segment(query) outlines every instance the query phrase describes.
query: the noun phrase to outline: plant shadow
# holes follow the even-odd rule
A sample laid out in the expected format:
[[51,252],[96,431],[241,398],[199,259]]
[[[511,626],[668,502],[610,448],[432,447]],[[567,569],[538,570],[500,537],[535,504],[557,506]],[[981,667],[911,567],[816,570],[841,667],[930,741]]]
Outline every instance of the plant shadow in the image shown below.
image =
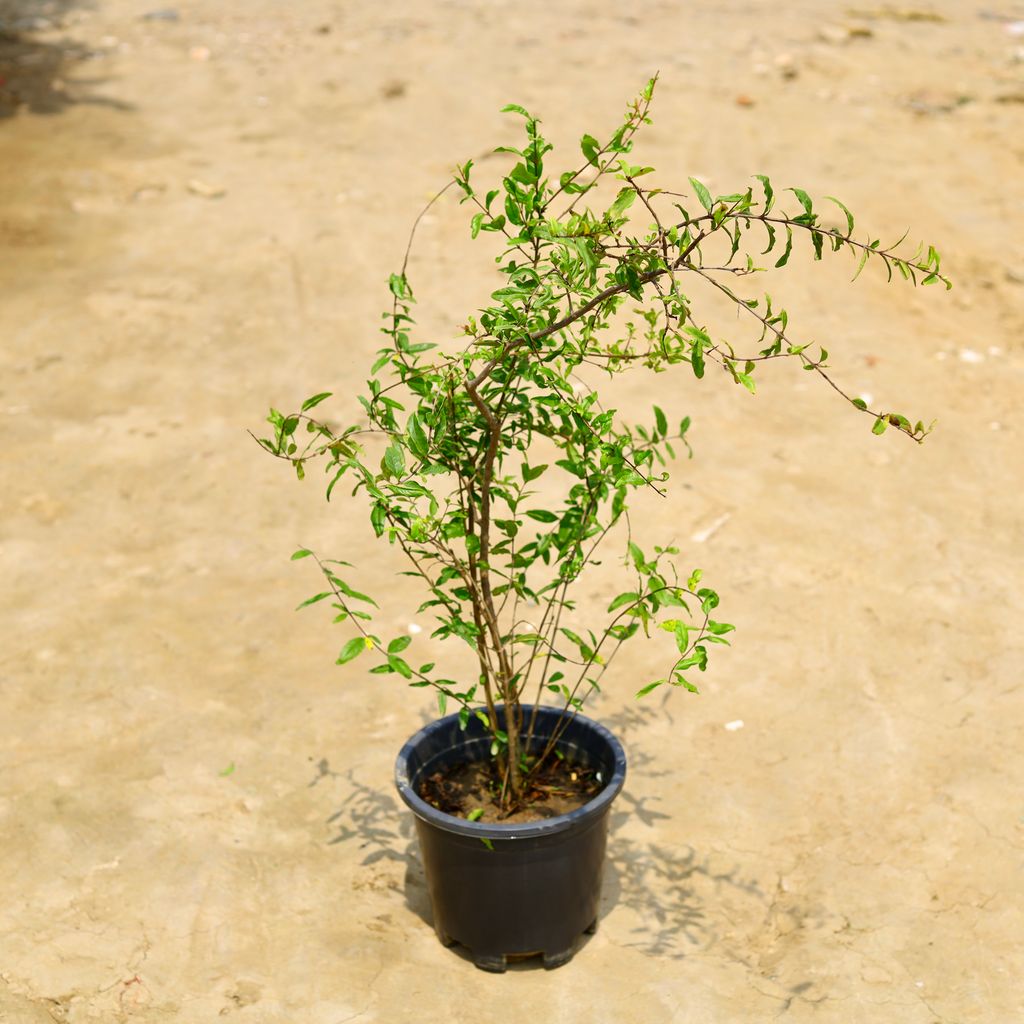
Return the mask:
[[[713,944],[717,933],[706,903],[728,887],[767,904],[767,898],[754,882],[743,878],[738,867],[720,868],[692,848],[679,849],[621,834],[626,822],[651,827],[670,816],[649,806],[653,798],[638,798],[625,791],[618,799],[627,806],[612,815],[608,850],[601,897],[601,918],[606,918],[618,905],[630,909],[640,920],[626,945],[655,956],[676,959]],[[327,841],[329,845],[354,844],[365,852],[360,862],[366,869],[385,861],[404,867],[403,892],[407,908],[432,929],[433,916],[412,816],[395,796],[363,783],[351,769],[343,773],[332,772],[324,759],[311,786],[330,776],[343,779],[346,796],[327,820],[334,833]],[[509,970],[544,969],[538,957],[509,962]],[[452,952],[471,962],[469,952],[455,945]],[[582,936],[578,952],[591,940],[591,935]]]
[[342,775],[330,771],[324,759],[319,764],[320,773],[310,785],[314,785],[327,775],[344,777],[347,794],[340,806],[326,821],[336,832],[328,841],[328,845],[353,843],[366,852],[360,863],[365,868],[384,861],[403,865],[405,869],[404,892],[407,907],[432,928],[433,918],[423,869],[420,861],[412,816],[395,797],[367,785],[357,779],[352,768]]
[[613,817],[602,896],[602,917],[618,906],[628,908],[639,921],[630,931],[631,939],[621,944],[661,958],[681,959],[692,953],[709,949],[718,943],[720,917],[714,911],[726,890],[731,890],[731,898],[741,895],[767,906],[770,900],[754,879],[744,878],[739,865],[719,866],[714,858],[690,846],[678,847],[616,834],[617,828],[630,814],[624,812]]
[[103,83],[101,78],[67,80],[70,73],[79,65],[100,54],[79,43],[66,38],[38,38],[41,33],[50,34],[63,28],[67,13],[78,4],[76,0],[0,0],[0,120],[13,117],[21,111],[53,116],[76,104],[100,105],[122,110],[132,109],[129,104],[93,94],[91,89]]

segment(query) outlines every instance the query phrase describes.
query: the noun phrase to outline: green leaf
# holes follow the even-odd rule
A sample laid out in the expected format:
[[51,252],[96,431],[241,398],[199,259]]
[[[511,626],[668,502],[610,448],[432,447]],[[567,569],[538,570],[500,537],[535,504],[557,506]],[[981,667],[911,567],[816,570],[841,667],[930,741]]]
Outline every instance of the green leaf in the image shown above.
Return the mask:
[[403,651],[410,646],[412,640],[411,636],[400,636],[389,643],[387,647],[387,653],[392,654],[397,654]]
[[776,269],[783,267],[788,263],[792,250],[793,236],[791,228],[787,225],[786,229],[787,233],[787,239],[785,248],[783,253],[775,264]]
[[867,408],[867,403],[864,399],[860,398],[854,398],[851,403],[859,409],[864,410],[868,409]]
[[523,219],[519,208],[512,194],[506,196],[505,205],[505,209],[506,215],[510,223],[517,226],[523,225]]
[[297,610],[313,604],[332,596],[332,592],[322,592],[300,603],[295,610]]
[[887,428],[887,418],[884,416],[879,416],[876,420],[872,428],[872,432],[877,435],[883,434]]
[[701,204],[707,212],[711,212],[713,208],[713,203],[708,189],[697,179],[690,177],[689,180],[694,189]]
[[478,212],[471,218],[471,238],[475,239],[478,235],[485,217],[485,212]]
[[387,468],[391,475],[395,477],[400,477],[404,474],[405,468],[404,457],[400,446],[394,443],[385,450],[384,457],[384,461]]
[[666,679],[660,679],[646,685],[636,692],[635,697],[637,699],[641,698],[652,692],[652,691],[666,682]]
[[466,815],[466,820],[471,821],[476,821],[482,817],[484,813],[484,808],[475,808]]
[[608,211],[610,217],[614,220],[620,219],[624,213],[633,203],[637,196],[636,190],[632,188],[622,188],[615,199]]
[[547,510],[528,510],[525,514],[529,517],[539,522],[547,524],[558,521],[559,517],[553,513]]
[[368,648],[365,639],[360,636],[349,640],[345,645],[339,655],[336,664],[344,664],[352,660]]
[[689,645],[689,631],[687,625],[681,621],[677,621],[674,631],[677,648],[681,653],[685,653]]
[[850,280],[856,280],[864,268],[870,254],[870,249],[864,249],[858,263],[857,269],[852,279]]
[[410,417],[407,425],[409,440],[409,446],[415,455],[422,460],[427,460],[429,451],[429,441],[418,413],[413,413]]
[[743,384],[746,389],[752,394],[756,394],[756,386],[754,381],[750,375],[746,373],[737,372],[736,377],[737,381]]
[[527,185],[534,185],[537,179],[536,175],[531,172],[523,162],[515,166],[509,176],[515,180]]
[[586,160],[592,165],[597,166],[599,152],[600,148],[597,140],[588,134],[582,136],[580,144],[581,150]]
[[500,112],[502,113],[509,112],[514,112],[519,114],[529,120],[532,120],[531,116],[526,109],[517,104],[511,103],[503,107]]
[[695,338],[692,345],[690,359],[694,374],[697,379],[702,379],[705,371],[705,362],[703,356],[704,341],[700,338]]
[[735,630],[735,626],[727,623],[721,623],[709,620],[706,629],[716,637]]
[[633,560],[635,566],[639,571],[644,564],[645,560],[642,551],[637,544],[632,541],[628,541],[628,549]]
[[845,216],[847,221],[847,234],[848,236],[853,234],[855,224],[853,215],[850,211],[841,201],[834,197],[830,196],[826,196],[827,199],[835,204],[841,209]]
[[301,410],[304,412],[314,407],[326,399],[332,396],[332,393],[328,392],[324,392],[311,397],[302,403]]
[[657,431],[663,438],[667,433],[668,425],[666,416],[662,409],[654,405],[653,410],[655,414]]
[[343,594],[356,600],[361,600],[374,606],[378,607],[375,601],[368,596],[355,590],[337,576],[329,573],[328,578]]
[[633,592],[625,592],[620,594],[612,601],[608,607],[608,612],[612,612],[626,605],[632,604],[640,599],[640,594]]
[[413,677],[412,669],[404,659],[394,655],[387,655],[387,663],[389,667],[408,680]]
[[812,201],[807,192],[799,188],[792,188],[788,191],[792,191],[801,204],[806,214],[810,215],[813,214],[813,206]]
[[689,578],[687,584],[687,589],[693,591],[697,587],[703,576],[703,571],[700,569],[695,569]]
[[766,175],[757,174],[753,176],[760,181],[764,190],[765,198],[764,213],[767,214],[772,209],[774,198],[774,192],[769,179]]
[[307,549],[299,549],[293,553],[290,560],[296,560],[310,556],[313,553]]

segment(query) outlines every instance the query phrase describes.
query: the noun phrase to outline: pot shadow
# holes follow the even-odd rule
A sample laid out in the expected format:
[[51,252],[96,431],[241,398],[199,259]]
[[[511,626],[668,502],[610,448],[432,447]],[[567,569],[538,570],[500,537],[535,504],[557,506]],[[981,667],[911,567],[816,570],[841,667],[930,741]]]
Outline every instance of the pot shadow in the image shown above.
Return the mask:
[[[653,828],[671,816],[653,806],[661,797],[639,797],[624,789],[610,818],[608,848],[600,905],[600,919],[604,919],[620,904],[640,919],[626,945],[658,957],[678,959],[714,944],[717,938],[716,920],[707,908],[726,888],[749,896],[768,906],[768,899],[755,882],[742,877],[738,866],[727,868],[712,865],[710,858],[691,847],[677,848],[621,834],[627,822]],[[327,777],[342,779],[346,797],[326,822],[336,831],[327,844],[355,843],[365,852],[360,865],[368,868],[385,861],[404,866],[404,895],[407,908],[433,930],[433,915],[412,816],[395,796],[363,783],[352,768],[342,774],[331,770],[325,758],[317,764],[318,775],[308,784],[313,787]],[[602,721],[623,739],[647,725],[647,713],[628,707]],[[649,777],[668,773],[651,769],[654,759],[636,744],[629,751],[630,768]],[[544,969],[539,957],[509,961],[509,970]],[[468,951],[457,945],[451,949],[464,960],[473,961]],[[576,949],[579,953],[591,940],[591,935],[583,935]]]
[[[707,857],[688,847],[684,851],[618,834],[628,820],[653,828],[659,820],[671,817],[649,805],[656,798],[639,798],[626,791],[618,798],[627,808],[612,814],[608,851],[600,902],[602,920],[620,905],[632,910],[642,922],[630,932],[634,939],[624,944],[659,957],[679,958],[715,943],[715,932],[705,908],[707,897],[728,886],[767,903],[767,899],[754,882],[741,877],[738,866],[728,870],[714,868]],[[359,864],[367,868],[384,861],[404,866],[404,897],[407,908],[432,929],[433,915],[411,815],[397,798],[363,783],[351,769],[343,773],[331,771],[327,760],[321,760],[311,787],[328,777],[342,779],[346,796],[326,821],[334,832],[327,845],[354,844],[365,852]],[[509,970],[544,969],[537,957],[509,962]],[[470,952],[456,945],[452,951],[471,963]],[[592,939],[585,934],[576,949],[579,953]]]
[[122,110],[132,109],[130,104],[96,95],[91,90],[105,79],[75,77],[73,82],[68,81],[69,74],[78,66],[92,58],[103,56],[103,51],[92,51],[82,44],[68,39],[48,40],[38,38],[37,34],[62,29],[67,12],[79,4],[76,0],[0,0],[0,120],[14,116],[22,109],[34,114],[55,115],[76,104],[100,105]]
[[[609,839],[601,895],[599,924],[619,907],[635,920],[627,941],[617,937],[615,943],[664,960],[678,960],[714,948],[758,977],[765,976],[748,936],[739,942],[727,933],[735,930],[733,915],[738,914],[755,923],[753,935],[772,928],[772,912],[779,894],[769,894],[725,854],[666,844],[634,835],[638,824],[651,829],[672,817],[654,807],[661,796],[637,796],[625,789],[619,796],[609,822]],[[366,852],[360,864],[368,868],[383,861],[404,866],[404,897],[407,908],[433,931],[433,916],[411,814],[395,796],[362,783],[351,769],[344,773],[333,772],[324,758],[310,787],[327,778],[341,779],[347,795],[327,821],[336,831],[327,844],[355,843]],[[812,980],[783,985],[778,980],[779,1017],[796,1002],[814,1005],[828,997],[817,992]],[[602,720],[623,739],[647,724],[649,716],[631,707]],[[637,743],[629,746],[630,769],[648,778],[670,773],[650,769],[654,761]],[[540,957],[509,961],[508,971],[544,970]],[[457,945],[450,950],[467,962],[473,962],[469,951]],[[584,950],[593,936],[582,935],[575,952]]]

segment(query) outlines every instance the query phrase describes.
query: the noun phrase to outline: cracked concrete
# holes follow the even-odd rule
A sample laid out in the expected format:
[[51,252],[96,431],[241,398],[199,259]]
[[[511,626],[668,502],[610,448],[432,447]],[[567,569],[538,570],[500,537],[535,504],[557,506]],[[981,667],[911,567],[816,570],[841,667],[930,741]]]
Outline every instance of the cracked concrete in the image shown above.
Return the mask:
[[[0,35],[0,96],[18,115],[0,121],[0,338],[0,571],[0,1022],[15,1024],[402,1021],[569,1020],[752,1024],[1018,1024],[1024,1017],[1021,593],[1024,329],[1024,222],[1012,188],[1021,175],[1020,59],[1009,27],[1024,11],[932,0],[940,21],[901,20],[895,7],[856,19],[840,4],[652,3],[389,4],[188,1],[173,19],[143,19],[128,0],[26,5],[0,0],[0,19],[22,42]],[[824,341],[841,382],[939,425],[922,449],[870,430],[798,372],[766,373],[755,400],[721,380],[668,373],[617,385],[620,409],[660,406],[691,415],[695,459],[678,466],[671,498],[637,508],[655,543],[676,540],[719,590],[737,638],[694,696],[638,707],[629,697],[664,655],[652,641],[617,665],[594,712],[624,739],[631,773],[614,814],[600,928],[568,966],[549,974],[528,963],[495,978],[436,942],[412,827],[391,788],[394,753],[433,710],[426,698],[332,661],[344,637],[313,611],[290,613],[317,582],[287,556],[300,543],[358,563],[369,588],[392,595],[384,617],[402,629],[412,596],[359,517],[325,504],[315,474],[299,486],[248,439],[270,404],[290,408],[320,389],[346,394],[352,368],[370,362],[387,274],[400,262],[410,222],[453,163],[513,139],[503,103],[534,107],[568,160],[581,133],[603,131],[651,71],[662,69],[654,123],[636,150],[672,186],[692,173],[727,192],[756,172],[845,200],[873,232],[934,240],[956,289],[915,291],[868,272],[853,286],[846,261],[799,262],[770,281],[798,337]],[[489,291],[488,259],[453,202],[432,212],[411,265],[423,334],[447,337]],[[612,557],[578,595],[597,607],[612,595]],[[710,304],[709,325],[733,339],[740,328]]]

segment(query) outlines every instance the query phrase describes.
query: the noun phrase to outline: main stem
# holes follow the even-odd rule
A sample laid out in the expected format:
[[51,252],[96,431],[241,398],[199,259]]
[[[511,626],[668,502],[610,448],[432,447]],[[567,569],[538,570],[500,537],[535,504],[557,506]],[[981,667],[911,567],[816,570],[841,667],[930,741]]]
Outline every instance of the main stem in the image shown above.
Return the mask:
[[521,797],[521,787],[518,696],[513,679],[513,673],[501,635],[490,580],[491,489],[494,465],[500,439],[500,426],[492,411],[476,390],[490,371],[486,370],[466,383],[467,392],[487,423],[488,443],[483,462],[480,488],[479,557],[475,563],[479,580],[479,594],[474,596],[474,604],[478,600],[497,661],[498,689],[505,706],[505,731],[507,735],[507,791],[513,803]]

